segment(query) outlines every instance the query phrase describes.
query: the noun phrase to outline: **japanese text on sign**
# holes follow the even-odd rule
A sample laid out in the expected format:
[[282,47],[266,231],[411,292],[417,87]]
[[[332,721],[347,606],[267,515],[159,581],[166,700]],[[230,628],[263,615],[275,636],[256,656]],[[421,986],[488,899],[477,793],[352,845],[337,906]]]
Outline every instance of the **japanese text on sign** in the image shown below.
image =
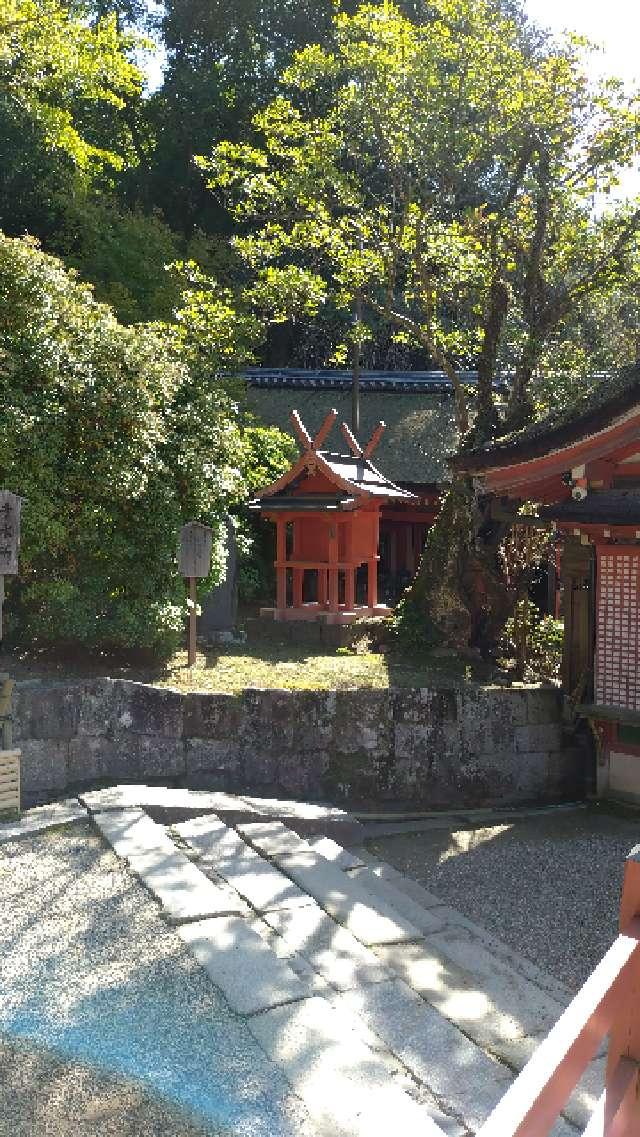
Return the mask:
[[22,499],[9,491],[0,490],[0,576],[9,575],[14,575],[18,573],[18,557],[20,542],[20,516]]

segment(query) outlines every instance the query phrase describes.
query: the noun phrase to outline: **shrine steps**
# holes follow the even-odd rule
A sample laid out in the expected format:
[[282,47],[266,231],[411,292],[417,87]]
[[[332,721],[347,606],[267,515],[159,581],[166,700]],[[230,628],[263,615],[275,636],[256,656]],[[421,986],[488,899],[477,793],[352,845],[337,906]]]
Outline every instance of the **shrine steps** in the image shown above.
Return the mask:
[[[422,887],[360,849],[348,849],[320,833],[301,837],[288,825],[293,819],[274,802],[267,812],[255,798],[242,810],[239,799],[221,800],[227,815],[201,814],[166,828],[152,821],[133,800],[141,794],[130,791],[125,807],[112,797],[109,809],[99,810],[101,790],[90,802],[100,831],[158,899],[183,940],[302,1099],[318,1132],[357,1137],[387,1132],[392,1123],[405,1135],[474,1135],[569,1001],[571,995],[563,986]],[[552,1135],[570,1137],[583,1130],[603,1083],[603,1058],[593,1062]]]

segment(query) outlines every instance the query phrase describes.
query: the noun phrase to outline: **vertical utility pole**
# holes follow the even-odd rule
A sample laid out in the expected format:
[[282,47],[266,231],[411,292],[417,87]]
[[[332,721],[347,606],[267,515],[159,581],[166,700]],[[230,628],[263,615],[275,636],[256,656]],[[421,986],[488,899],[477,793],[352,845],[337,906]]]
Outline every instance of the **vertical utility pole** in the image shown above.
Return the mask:
[[354,435],[358,437],[360,426],[360,383],[361,361],[360,326],[362,318],[362,303],[360,293],[356,292],[353,319],[353,331],[354,329],[352,356],[352,420],[351,424]]

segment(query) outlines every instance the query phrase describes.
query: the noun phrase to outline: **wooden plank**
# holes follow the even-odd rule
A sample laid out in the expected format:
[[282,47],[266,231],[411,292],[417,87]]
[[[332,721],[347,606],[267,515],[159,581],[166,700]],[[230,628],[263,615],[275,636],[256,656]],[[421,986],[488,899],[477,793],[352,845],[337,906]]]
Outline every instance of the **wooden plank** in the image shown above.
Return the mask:
[[637,1130],[638,1118],[636,1097],[638,1085],[638,1065],[629,1059],[621,1059],[609,1083],[600,1097],[587,1127],[584,1131],[583,1137],[633,1137]]
[[620,934],[602,960],[480,1130],[477,1137],[537,1137],[548,1132],[568,1100],[571,1093],[604,1037],[609,1033],[627,993],[626,981],[640,952],[640,918],[635,917],[628,926],[625,934]]

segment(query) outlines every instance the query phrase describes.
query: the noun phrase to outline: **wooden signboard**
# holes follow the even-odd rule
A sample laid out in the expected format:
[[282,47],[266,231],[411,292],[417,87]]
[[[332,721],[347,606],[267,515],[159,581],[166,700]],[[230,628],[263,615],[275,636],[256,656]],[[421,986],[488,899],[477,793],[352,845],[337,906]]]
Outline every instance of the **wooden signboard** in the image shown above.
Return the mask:
[[6,490],[0,490],[0,576],[13,575],[18,574],[18,557],[20,542],[20,516],[22,501],[20,497]]
[[182,527],[180,534],[179,564],[181,575],[189,579],[189,622],[188,665],[192,667],[196,660],[197,602],[196,579],[208,577],[211,567],[211,561],[213,530],[206,525],[196,522],[190,522]]
[[0,490],[0,644],[3,637],[2,614],[5,593],[4,576],[18,574],[18,558],[20,542],[20,519],[22,500],[19,496],[7,490]]
[[179,563],[181,576],[188,578],[204,578],[208,576],[211,568],[211,561],[213,530],[206,525],[196,522],[190,522],[182,527],[180,534],[180,546]]

